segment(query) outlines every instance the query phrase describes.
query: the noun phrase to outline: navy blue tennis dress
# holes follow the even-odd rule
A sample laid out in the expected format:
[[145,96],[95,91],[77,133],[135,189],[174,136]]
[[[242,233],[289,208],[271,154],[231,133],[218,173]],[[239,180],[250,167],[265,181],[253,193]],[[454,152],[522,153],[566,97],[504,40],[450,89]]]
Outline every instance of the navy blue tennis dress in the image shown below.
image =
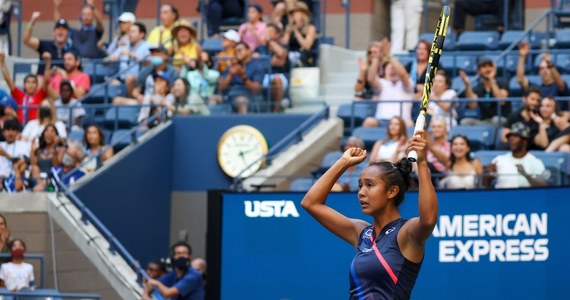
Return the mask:
[[415,263],[408,260],[402,254],[397,241],[397,236],[400,229],[408,220],[401,218],[391,222],[384,227],[376,240],[372,239],[375,235],[373,225],[366,227],[361,233],[359,237],[357,251],[356,255],[350,267],[350,300],[405,299],[409,299],[422,263]]

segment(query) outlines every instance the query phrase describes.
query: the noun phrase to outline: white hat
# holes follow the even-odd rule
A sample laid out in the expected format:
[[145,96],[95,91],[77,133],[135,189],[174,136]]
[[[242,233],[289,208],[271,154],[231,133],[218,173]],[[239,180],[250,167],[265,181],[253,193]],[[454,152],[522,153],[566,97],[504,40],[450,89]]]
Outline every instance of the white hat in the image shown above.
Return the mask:
[[238,32],[232,29],[231,29],[227,31],[223,34],[223,37],[227,39],[236,43],[239,43],[241,39],[240,40],[240,36]]
[[136,22],[136,18],[134,14],[130,12],[124,12],[119,16],[118,21],[121,22],[125,22],[132,23]]

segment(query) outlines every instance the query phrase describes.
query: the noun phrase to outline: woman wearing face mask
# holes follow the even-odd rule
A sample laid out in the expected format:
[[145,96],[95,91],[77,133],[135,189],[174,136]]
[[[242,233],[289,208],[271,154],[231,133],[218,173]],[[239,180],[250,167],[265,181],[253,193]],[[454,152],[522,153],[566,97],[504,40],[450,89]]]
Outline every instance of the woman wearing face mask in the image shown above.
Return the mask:
[[33,268],[31,264],[24,262],[24,255],[26,248],[25,244],[21,239],[16,239],[10,242],[9,246],[11,257],[11,262],[5,263],[0,266],[0,287],[4,287],[13,292],[27,289],[32,290],[35,288],[35,282]]
[[39,111],[39,115],[38,119],[32,120],[27,123],[23,130],[21,139],[24,141],[33,142],[37,148],[37,139],[41,134],[44,130],[47,125],[54,125],[58,132],[61,137],[65,138],[67,135],[65,124],[62,122],[57,120],[55,106],[48,100],[43,100],[40,105]]
[[63,147],[63,139],[58,136],[58,131],[54,125],[47,125],[39,138],[38,147],[32,149],[30,157],[31,175],[37,182],[33,190],[37,192],[45,190],[47,184],[45,178],[42,178],[42,173],[47,174],[51,172],[52,167],[60,165],[61,159],[65,151],[65,147]]

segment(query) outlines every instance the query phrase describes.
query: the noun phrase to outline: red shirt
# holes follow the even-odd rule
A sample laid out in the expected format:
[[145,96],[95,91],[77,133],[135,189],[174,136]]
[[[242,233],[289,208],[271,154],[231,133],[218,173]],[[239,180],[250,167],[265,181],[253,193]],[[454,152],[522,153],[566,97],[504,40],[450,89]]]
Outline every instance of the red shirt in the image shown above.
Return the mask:
[[[87,93],[91,86],[90,78],[88,74],[83,72],[77,72],[73,75],[68,75],[68,80],[72,82],[75,88],[83,88]],[[59,94],[60,84],[63,78],[59,73],[52,78],[49,84],[50,88],[54,89],[58,95]]]
[[[41,102],[47,97],[46,91],[41,87],[34,95],[30,96],[16,86],[11,92],[12,96],[18,105],[19,106],[39,106]],[[30,109],[22,108],[18,108],[17,113],[18,113],[18,117],[21,123],[25,123],[31,120],[37,119],[38,115],[38,108],[28,108]],[[27,118],[25,119],[25,115],[24,111],[27,111]]]

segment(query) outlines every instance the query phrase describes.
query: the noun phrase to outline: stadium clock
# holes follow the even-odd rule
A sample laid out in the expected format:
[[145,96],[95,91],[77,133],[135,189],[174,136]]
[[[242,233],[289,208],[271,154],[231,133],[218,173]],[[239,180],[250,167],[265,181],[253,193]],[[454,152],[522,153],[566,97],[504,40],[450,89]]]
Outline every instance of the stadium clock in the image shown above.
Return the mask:
[[268,145],[266,139],[260,131],[253,127],[246,125],[238,125],[227,130],[222,136],[219,141],[217,149],[217,156],[219,164],[224,173],[231,177],[248,177],[260,169],[265,164],[265,159],[259,159],[268,152]]

